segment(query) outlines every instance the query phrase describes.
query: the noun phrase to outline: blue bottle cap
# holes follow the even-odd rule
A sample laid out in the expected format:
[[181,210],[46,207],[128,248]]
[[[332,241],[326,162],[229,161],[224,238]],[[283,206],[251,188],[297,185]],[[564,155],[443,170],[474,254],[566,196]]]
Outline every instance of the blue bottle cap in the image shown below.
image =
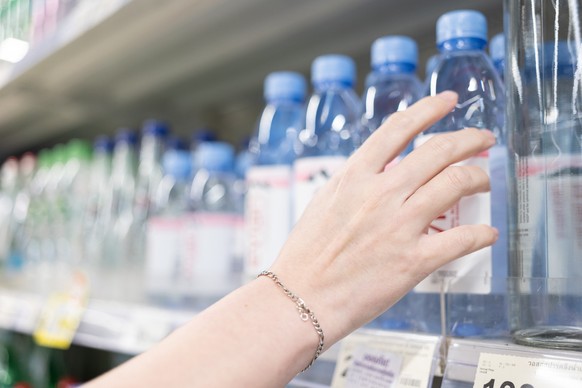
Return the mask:
[[491,40],[489,49],[491,58],[494,62],[502,60],[505,58],[505,37],[503,33],[496,34]]
[[306,82],[303,76],[296,72],[281,71],[279,72],[270,73],[265,79],[264,84],[264,98],[268,101],[275,99],[288,99],[296,101],[303,101],[305,98],[307,90]]
[[186,150],[186,147],[187,148],[185,143],[181,138],[176,136],[172,136],[167,140],[166,145],[167,149],[172,150]]
[[418,50],[416,42],[408,36],[385,36],[374,41],[371,48],[371,64],[373,68],[392,63],[408,64],[416,68],[418,61]]
[[200,128],[196,129],[192,135],[192,142],[197,144],[202,142],[211,141],[217,141],[217,137],[216,133],[213,129],[202,127],[204,128]]
[[355,84],[356,78],[356,68],[355,63],[352,58],[342,55],[331,54],[318,57],[313,61],[311,68],[311,76],[313,85],[322,82],[341,82],[351,87]]
[[232,171],[234,162],[234,147],[228,143],[222,142],[203,142],[198,147],[195,153],[195,164],[197,167],[211,171]]
[[487,21],[484,15],[478,11],[468,10],[459,10],[446,13],[439,17],[436,27],[437,43],[439,46],[446,41],[453,39],[467,38],[479,39],[487,43]]
[[172,149],[165,152],[163,156],[162,162],[163,168],[165,173],[177,179],[186,179],[190,178],[192,171],[192,161],[190,153],[188,151]]
[[104,152],[108,153],[112,152],[114,144],[112,140],[107,136],[103,135],[98,137],[97,137],[94,142],[93,147],[96,152]]
[[115,137],[115,143],[126,143],[132,145],[138,144],[137,143],[137,135],[135,131],[131,129],[125,128],[120,128],[117,132],[116,136]]
[[551,68],[556,58],[557,60],[558,67],[562,67],[573,66],[576,62],[576,51],[570,48],[567,41],[558,41],[557,46],[557,56],[555,55],[556,51],[556,46],[554,42],[548,42],[544,43],[543,48],[544,63],[547,68]]
[[143,134],[148,135],[159,137],[163,137],[167,136],[169,132],[169,128],[168,124],[159,120],[151,119],[144,122],[142,129]]

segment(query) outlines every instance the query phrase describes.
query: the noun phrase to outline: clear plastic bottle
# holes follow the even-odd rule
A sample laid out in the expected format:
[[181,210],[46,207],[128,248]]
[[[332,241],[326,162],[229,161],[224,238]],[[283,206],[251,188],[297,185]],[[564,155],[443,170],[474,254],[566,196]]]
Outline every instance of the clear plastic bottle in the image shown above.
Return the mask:
[[117,274],[123,274],[123,280],[118,283],[124,287],[119,293],[125,300],[139,300],[141,296],[141,285],[143,277],[144,258],[137,255],[134,249],[136,245],[136,234],[139,230],[136,226],[133,211],[133,205],[135,197],[137,165],[137,135],[133,130],[122,128],[116,134],[112,158],[112,164],[110,180],[111,198],[108,207],[111,212],[111,226],[107,232],[106,239],[107,260],[117,269]]
[[167,124],[161,121],[155,120],[147,120],[142,127],[142,134],[139,157],[134,205],[134,214],[136,230],[136,235],[134,251],[138,257],[144,257],[144,252],[147,220],[151,212],[151,207],[152,201],[163,175],[162,170],[161,159],[166,147],[166,140],[169,133],[169,128]]
[[[393,113],[404,110],[422,97],[423,92],[421,83],[415,73],[418,60],[418,51],[416,43],[413,39],[403,36],[386,36],[376,40],[372,45],[371,52],[371,58],[372,72],[367,76],[365,89],[362,100],[363,106],[363,112],[362,121],[365,128],[364,132],[367,136],[374,131]],[[439,306],[438,295],[411,293],[405,296],[370,325],[385,329],[427,332],[440,332],[440,327],[427,327],[427,315],[439,316]],[[412,149],[412,143],[401,153],[402,158]]]
[[[415,72],[418,60],[418,50],[416,42],[411,38],[404,36],[386,36],[376,40],[371,46],[371,62],[372,70],[366,79],[366,87],[362,98],[363,106],[363,113],[362,120],[364,127],[364,136],[366,137],[373,132],[392,114],[398,111],[402,111],[422,97],[423,93],[422,85]],[[412,143],[402,152],[401,158],[412,150]]]
[[332,174],[342,166],[349,155],[359,146],[362,132],[360,123],[361,117],[360,99],[353,89],[356,81],[356,69],[354,61],[349,57],[342,55],[325,55],[317,58],[312,62],[311,73],[312,83],[314,90],[307,104],[304,129],[300,132],[297,145],[298,156],[294,164],[293,205],[294,221],[298,220],[317,190],[330,178]]
[[187,259],[189,246],[185,245],[187,228],[187,214],[189,210],[192,164],[190,153],[184,150],[170,149],[163,155],[163,167],[164,175],[158,186],[153,200],[152,215],[148,221],[146,244],[146,289],[149,298],[164,305],[176,305],[184,302],[185,293],[190,281]]
[[456,336],[494,336],[506,333],[507,317],[505,292],[508,261],[506,168],[507,158],[506,136],[504,126],[504,88],[498,75],[484,49],[487,43],[487,22],[482,14],[476,11],[463,10],[446,13],[437,20],[437,44],[441,54],[428,82],[428,95],[435,95],[445,90],[452,90],[458,93],[459,100],[454,110],[415,140],[415,146],[420,146],[434,134],[459,130],[468,127],[491,129],[497,138],[497,144],[488,151],[460,163],[479,166],[489,173],[491,181],[491,192],[479,194],[465,198],[431,224],[430,231],[434,233],[449,229],[460,224],[489,224],[498,228],[500,237],[494,246],[466,256],[438,270],[415,289],[419,292],[447,292],[447,303],[446,310],[449,332]]
[[222,142],[204,142],[198,146],[196,165],[200,167],[193,180],[190,193],[191,197],[191,208],[193,215],[188,223],[187,250],[190,255],[185,262],[191,276],[189,291],[191,303],[198,308],[204,308],[222,297],[240,285],[241,279],[241,273],[237,270],[234,259],[234,246],[237,214],[233,191],[234,173],[234,148],[229,144]]
[[0,262],[5,269],[8,269],[10,265],[9,260],[10,248],[13,235],[13,227],[12,216],[14,204],[18,189],[18,160],[13,157],[9,157],[2,165],[0,171]]
[[[14,200],[14,204],[12,214],[12,236],[7,265],[8,269],[11,273],[9,277],[17,283],[21,280],[26,268],[26,261],[25,250],[31,238],[27,228],[32,192],[32,183],[36,168],[37,160],[35,155],[31,153],[26,153],[19,159],[19,168],[18,191]],[[22,287],[25,285],[21,284],[18,286]]]
[[[429,80],[432,73],[439,59],[439,54],[434,54],[429,57],[426,62],[425,67],[425,83]],[[425,87],[426,89],[426,84]]]
[[72,139],[66,144],[67,161],[64,167],[63,179],[61,188],[63,209],[66,225],[66,234],[63,239],[67,241],[68,245],[67,249],[68,259],[71,267],[78,267],[85,264],[84,235],[83,227],[85,223],[87,200],[91,188],[89,184],[90,175],[89,173],[92,154],[90,144],[83,140],[77,139]]
[[93,151],[93,156],[90,167],[89,179],[91,190],[88,194],[85,221],[85,227],[86,235],[85,248],[87,263],[92,278],[92,292],[97,296],[110,296],[107,280],[107,264],[104,258],[104,248],[103,243],[107,232],[111,226],[111,213],[110,209],[111,197],[110,181],[111,171],[111,156],[114,144],[108,136],[101,136],[94,140]]
[[257,276],[259,272],[270,267],[276,258],[288,235],[292,225],[291,198],[292,163],[295,159],[295,146],[298,134],[304,122],[306,83],[303,75],[293,72],[276,72],[268,75],[264,83],[264,96],[266,104],[259,118],[256,131],[249,143],[249,154],[252,165],[247,173],[248,192],[245,203],[245,214],[247,230],[247,250],[245,264],[245,279],[249,280]]
[[505,63],[505,37],[504,33],[499,33],[494,36],[491,40],[489,50],[490,56],[493,62],[493,64],[499,75],[502,80],[504,79]]

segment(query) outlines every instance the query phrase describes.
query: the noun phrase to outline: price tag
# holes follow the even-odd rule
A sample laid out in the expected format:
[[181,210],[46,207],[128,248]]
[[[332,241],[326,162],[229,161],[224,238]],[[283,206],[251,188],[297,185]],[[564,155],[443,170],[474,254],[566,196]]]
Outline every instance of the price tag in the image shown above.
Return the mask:
[[440,341],[439,337],[400,333],[381,332],[383,333],[354,333],[343,340],[332,383],[332,388],[348,388],[359,387],[374,388],[378,387],[405,388],[428,388],[431,381],[435,363],[435,352]]
[[87,305],[88,299],[89,286],[87,277],[82,272],[77,272],[73,276],[70,286],[67,290],[56,292],[49,296],[47,303],[43,307],[33,335],[36,343],[42,346],[60,349],[67,349],[71,344]]
[[576,361],[563,359],[538,358],[486,353],[480,353],[476,376],[473,388],[544,388],[567,387],[582,387],[582,361]]
[[402,363],[402,357],[398,354],[372,349],[363,346],[357,348],[353,357],[352,363],[347,374],[347,379],[345,385],[346,388],[380,388],[378,387],[391,388],[396,387]]

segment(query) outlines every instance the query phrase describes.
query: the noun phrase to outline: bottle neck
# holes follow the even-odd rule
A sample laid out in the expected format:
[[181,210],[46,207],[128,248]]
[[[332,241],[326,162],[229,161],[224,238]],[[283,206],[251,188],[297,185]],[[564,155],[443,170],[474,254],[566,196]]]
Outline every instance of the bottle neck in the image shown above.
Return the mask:
[[386,74],[414,74],[415,70],[416,70],[416,66],[410,63],[386,63],[384,64],[376,65],[373,67],[374,71],[379,73]]
[[462,51],[473,51],[477,50],[482,51],[485,49],[487,42],[486,40],[478,38],[453,38],[438,44],[438,48],[441,53],[457,52]]
[[303,99],[298,97],[296,98],[287,96],[285,97],[270,97],[265,99],[266,103],[270,105],[276,105],[274,106],[285,105],[300,105],[303,103]]
[[340,90],[351,89],[353,86],[352,82],[335,80],[331,81],[323,81],[313,82],[313,86],[316,92],[324,92],[333,89]]

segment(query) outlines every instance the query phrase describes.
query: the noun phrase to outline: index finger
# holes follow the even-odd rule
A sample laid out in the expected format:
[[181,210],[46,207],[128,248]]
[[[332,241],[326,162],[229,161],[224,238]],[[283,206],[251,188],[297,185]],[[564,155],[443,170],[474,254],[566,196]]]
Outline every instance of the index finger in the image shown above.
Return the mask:
[[352,163],[364,170],[379,173],[383,171],[386,165],[401,153],[414,136],[428,128],[433,124],[447,115],[454,107],[458,98],[457,93],[450,91],[445,91],[435,96],[423,98],[405,110],[392,114],[364,143],[352,156]]

